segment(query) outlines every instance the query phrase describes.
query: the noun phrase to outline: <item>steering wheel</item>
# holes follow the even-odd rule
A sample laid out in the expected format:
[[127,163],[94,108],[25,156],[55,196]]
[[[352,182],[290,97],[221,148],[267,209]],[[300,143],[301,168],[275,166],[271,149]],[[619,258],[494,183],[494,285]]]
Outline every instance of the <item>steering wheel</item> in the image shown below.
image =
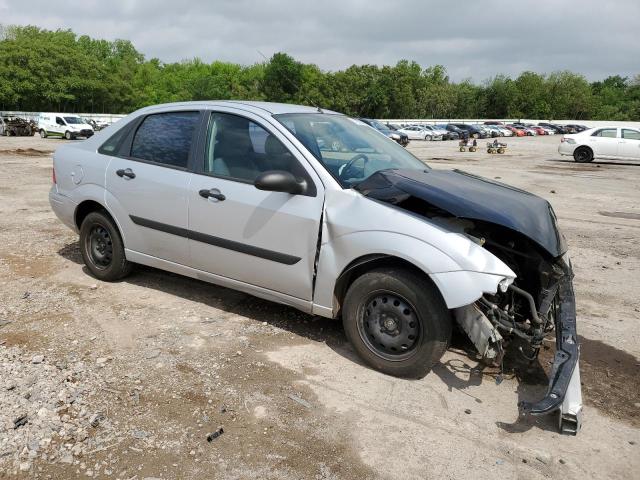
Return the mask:
[[363,168],[367,164],[369,160],[366,154],[361,153],[356,155],[345,164],[339,169],[339,177],[344,180],[348,179],[348,176],[353,166],[358,160],[363,159],[364,161]]

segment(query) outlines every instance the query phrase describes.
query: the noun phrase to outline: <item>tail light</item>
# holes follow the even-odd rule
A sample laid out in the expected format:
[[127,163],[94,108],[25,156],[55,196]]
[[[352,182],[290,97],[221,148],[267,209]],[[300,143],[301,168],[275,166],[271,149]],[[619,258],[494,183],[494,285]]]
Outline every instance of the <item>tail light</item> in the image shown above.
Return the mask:
[[574,139],[565,137],[562,137],[561,139],[561,143],[575,144],[577,142]]

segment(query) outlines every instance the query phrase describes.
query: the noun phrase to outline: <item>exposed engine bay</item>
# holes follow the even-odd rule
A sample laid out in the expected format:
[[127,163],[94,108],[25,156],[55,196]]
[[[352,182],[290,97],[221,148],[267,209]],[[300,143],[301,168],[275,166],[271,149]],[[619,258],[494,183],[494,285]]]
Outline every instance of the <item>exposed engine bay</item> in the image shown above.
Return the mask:
[[514,339],[518,339],[520,354],[528,361],[536,361],[544,340],[555,335],[556,352],[549,378],[549,387],[545,397],[535,402],[521,402],[519,408],[523,415],[538,415],[560,411],[560,428],[563,433],[574,434],[580,429],[582,404],[578,363],[579,350],[576,331],[575,301],[572,283],[573,274],[564,239],[557,227],[555,214],[546,200],[515,188],[458,171],[449,172],[429,170],[423,172],[381,171],[356,187],[363,194],[421,216],[445,230],[463,234],[492,253],[512,269],[516,276],[512,284],[502,283],[495,294],[485,294],[473,304],[454,309],[453,316],[472,342],[485,363],[501,366],[506,348]]

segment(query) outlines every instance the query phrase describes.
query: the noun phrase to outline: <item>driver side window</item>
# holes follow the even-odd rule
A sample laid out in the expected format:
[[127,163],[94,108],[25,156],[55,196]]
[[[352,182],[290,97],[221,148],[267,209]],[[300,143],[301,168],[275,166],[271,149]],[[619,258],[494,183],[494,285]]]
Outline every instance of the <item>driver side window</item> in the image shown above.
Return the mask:
[[276,137],[258,124],[244,117],[225,113],[212,113],[209,121],[204,166],[204,172],[212,175],[224,177],[252,184],[258,176],[264,172],[277,170],[289,172],[299,178],[308,178],[305,171],[285,145]]

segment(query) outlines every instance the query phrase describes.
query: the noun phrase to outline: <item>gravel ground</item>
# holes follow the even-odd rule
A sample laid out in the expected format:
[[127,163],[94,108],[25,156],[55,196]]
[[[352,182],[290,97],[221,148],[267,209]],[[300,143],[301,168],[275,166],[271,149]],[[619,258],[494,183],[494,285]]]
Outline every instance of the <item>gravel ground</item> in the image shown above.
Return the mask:
[[121,283],[102,283],[89,276],[81,261],[76,235],[60,224],[49,208],[47,197],[51,174],[51,152],[62,140],[0,137],[0,478],[183,478],[364,479],[499,478],[636,478],[640,465],[640,341],[638,329],[640,306],[640,165],[606,161],[581,166],[557,155],[558,137],[510,139],[507,154],[459,153],[455,142],[412,142],[408,148],[435,168],[458,168],[532,191],[551,200],[566,234],[575,268],[585,412],[583,429],[577,437],[559,436],[553,417],[518,420],[517,401],[544,393],[550,348],[535,365],[512,362],[500,383],[496,369],[480,369],[463,338],[457,338],[434,371],[419,382],[392,378],[363,367],[347,343],[340,324],[202,282],[143,267]]

